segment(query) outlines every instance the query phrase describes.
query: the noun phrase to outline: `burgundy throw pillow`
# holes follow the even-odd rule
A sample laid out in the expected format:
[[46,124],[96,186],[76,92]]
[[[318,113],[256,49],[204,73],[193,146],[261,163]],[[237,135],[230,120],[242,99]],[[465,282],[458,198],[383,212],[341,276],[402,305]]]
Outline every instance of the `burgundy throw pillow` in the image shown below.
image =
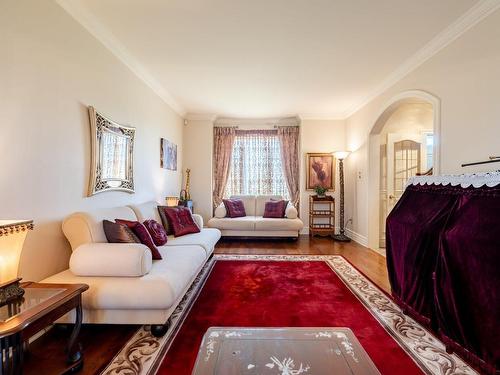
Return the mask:
[[173,231],[169,224],[167,216],[166,217],[165,209],[171,208],[173,207],[165,206],[159,206],[157,207],[162,223],[164,228],[168,236],[169,235],[173,234]]
[[147,246],[151,251],[153,260],[160,260],[162,259],[161,255],[159,251],[156,247],[154,242],[146,227],[141,223],[137,221],[132,221],[119,219],[115,219],[115,222],[121,224],[125,225],[130,228],[139,239],[141,243]]
[[144,225],[148,231],[152,238],[156,246],[162,246],[166,244],[168,239],[167,234],[163,226],[156,221],[151,219],[143,222]]
[[245,217],[246,215],[245,209],[244,206],[243,201],[239,199],[224,199],[223,202],[226,208],[229,217],[233,218],[240,217]]
[[138,237],[134,234],[132,230],[127,227],[126,225],[115,223],[111,221],[107,220],[103,220],[103,228],[107,239],[109,243],[141,243]]
[[164,211],[167,217],[169,224],[173,231],[174,236],[177,237],[182,236],[187,234],[196,233],[200,232],[200,228],[197,226],[192,217],[191,211],[187,208],[181,207],[169,207],[164,209]]
[[265,208],[263,216],[265,218],[284,218],[285,214],[286,206],[287,208],[288,201],[282,200],[278,201],[270,201],[265,203]]

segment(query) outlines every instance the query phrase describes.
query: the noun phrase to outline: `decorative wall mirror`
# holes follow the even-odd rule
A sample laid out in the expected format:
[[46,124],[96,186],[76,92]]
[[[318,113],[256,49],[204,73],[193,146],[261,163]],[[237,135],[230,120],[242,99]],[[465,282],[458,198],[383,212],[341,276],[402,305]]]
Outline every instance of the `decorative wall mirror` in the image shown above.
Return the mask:
[[116,190],[134,193],[133,162],[133,155],[135,132],[135,128],[118,124],[106,118],[99,113],[91,106],[89,106],[89,111],[91,130],[91,168],[90,175],[89,196],[102,192]]

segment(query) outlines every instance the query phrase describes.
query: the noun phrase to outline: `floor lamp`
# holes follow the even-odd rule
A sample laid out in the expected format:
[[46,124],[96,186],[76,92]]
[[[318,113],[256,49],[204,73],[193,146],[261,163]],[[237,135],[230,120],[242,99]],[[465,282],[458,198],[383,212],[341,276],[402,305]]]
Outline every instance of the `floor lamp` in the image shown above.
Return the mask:
[[339,160],[339,178],[340,200],[340,205],[339,209],[340,215],[340,220],[339,222],[340,226],[340,230],[338,234],[332,236],[335,241],[346,242],[352,241],[351,239],[345,235],[344,224],[344,181],[343,164],[343,160],[351,153],[348,151],[338,151],[334,153],[335,158]]

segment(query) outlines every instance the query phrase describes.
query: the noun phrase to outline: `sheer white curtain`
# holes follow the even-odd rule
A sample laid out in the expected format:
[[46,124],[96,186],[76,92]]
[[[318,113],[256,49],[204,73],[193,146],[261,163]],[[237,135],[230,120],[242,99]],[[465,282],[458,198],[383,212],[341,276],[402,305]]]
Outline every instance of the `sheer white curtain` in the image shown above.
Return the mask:
[[232,195],[280,195],[289,200],[289,194],[283,171],[280,141],[276,130],[238,130],[234,141],[228,181],[226,187],[224,196],[228,197]]

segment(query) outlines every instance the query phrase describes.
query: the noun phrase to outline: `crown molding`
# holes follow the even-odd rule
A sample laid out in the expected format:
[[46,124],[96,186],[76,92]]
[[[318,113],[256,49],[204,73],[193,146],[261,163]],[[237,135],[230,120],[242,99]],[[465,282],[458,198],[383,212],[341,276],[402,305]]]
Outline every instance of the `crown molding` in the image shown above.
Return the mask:
[[320,114],[308,113],[299,113],[299,117],[303,120],[321,120],[326,121],[324,120],[337,121],[342,121],[346,119],[346,118],[343,113],[324,113]]
[[241,118],[219,117],[215,120],[215,125],[220,126],[299,126],[302,120],[297,116],[293,116],[291,117],[262,118]]
[[141,80],[157,95],[181,117],[185,116],[185,110],[173,97],[147,70],[113,35],[110,31],[103,26],[93,15],[77,2],[68,0],[54,0],[60,6],[104,46],[117,58],[126,66]]
[[383,93],[392,86],[402,79],[440,51],[446,47],[471,28],[498,9],[500,8],[500,0],[481,0],[445,29],[437,35],[423,47],[414,54],[395,70],[379,85],[359,103],[353,107],[343,115],[344,119],[351,116],[362,108],[375,98]]
[[217,116],[216,114],[210,113],[187,113],[184,117],[186,120],[191,121],[208,121],[213,122],[216,120]]

